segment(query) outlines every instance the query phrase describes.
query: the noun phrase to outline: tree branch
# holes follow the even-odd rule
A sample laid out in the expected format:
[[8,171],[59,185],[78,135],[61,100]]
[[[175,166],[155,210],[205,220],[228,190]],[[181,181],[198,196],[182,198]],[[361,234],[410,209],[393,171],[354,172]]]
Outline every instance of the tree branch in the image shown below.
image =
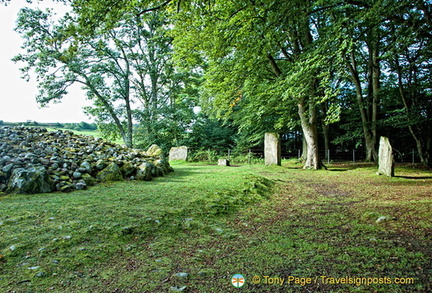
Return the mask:
[[277,64],[275,59],[269,54],[267,56],[270,61],[270,63],[274,72],[277,77],[279,77],[282,73],[282,72]]
[[153,11],[158,10],[166,6],[170,3],[172,2],[172,0],[168,0],[163,3],[157,6],[150,8],[144,10],[138,13],[137,16],[140,16],[148,12],[149,12]]

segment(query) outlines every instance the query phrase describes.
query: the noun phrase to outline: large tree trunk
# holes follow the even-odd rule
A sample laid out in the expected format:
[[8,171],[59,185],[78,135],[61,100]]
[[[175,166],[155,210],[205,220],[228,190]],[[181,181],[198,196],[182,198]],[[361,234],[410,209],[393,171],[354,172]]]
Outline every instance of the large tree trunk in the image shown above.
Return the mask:
[[303,133],[302,142],[302,150],[300,160],[301,162],[305,162],[307,158],[307,152],[308,154],[307,147],[307,142],[305,138],[305,136]]
[[370,95],[372,101],[370,118],[369,119],[370,122],[371,138],[368,145],[371,148],[368,150],[371,154],[367,157],[372,161],[377,162],[378,158],[377,149],[376,145],[378,136],[377,133],[377,123],[379,107],[380,93],[380,77],[381,73],[379,61],[379,36],[376,32],[372,34],[373,38],[372,42],[369,46],[370,54],[370,63],[371,87],[372,91]]
[[307,145],[307,157],[303,168],[308,169],[321,169],[322,163],[319,154],[318,142],[317,119],[316,106],[311,102],[307,106],[305,99],[301,99],[298,105],[298,111],[300,118],[303,132]]
[[364,159],[368,162],[373,162],[377,160],[378,154],[377,156],[376,145],[376,137],[369,133],[365,133],[365,141],[366,155],[366,159]]
[[321,104],[321,108],[322,116],[320,120],[321,122],[322,131],[324,139],[324,160],[327,161],[329,160],[330,139],[330,125],[325,121],[328,114],[328,111],[329,107],[328,102],[324,102],[326,103]]
[[[411,111],[411,106],[409,105],[409,101],[412,101],[412,96],[416,96],[415,92],[411,95],[406,93],[406,92],[402,78],[402,68],[397,58],[395,58],[395,63],[398,75],[398,84],[400,96],[406,113],[407,120],[409,124],[408,128],[412,136],[415,141],[417,150],[420,158],[421,163],[426,166],[430,166],[432,162],[431,163],[430,150],[430,137],[425,142],[424,135],[424,131],[421,127],[421,125],[414,125],[414,124],[411,118],[414,115]],[[429,144],[429,149],[427,148]]]
[[423,139],[419,138],[415,133],[412,126],[409,126],[409,129],[416,143],[417,151],[418,151],[421,163],[426,166],[431,166],[430,156],[430,152],[426,151],[425,150],[427,143],[424,142]]
[[[362,127],[365,141],[366,155],[365,160],[370,162],[372,161],[376,161],[377,157],[376,142],[377,139],[376,124],[378,101],[377,98],[378,98],[377,91],[373,91],[378,89],[376,83],[374,86],[370,85],[371,90],[375,95],[373,99],[372,105],[372,109],[371,113],[368,113],[368,108],[364,105],[366,104],[364,100],[362,87],[360,78],[359,73],[357,69],[357,63],[354,55],[354,51],[351,51],[351,55],[349,61],[347,57],[346,61],[351,74],[351,78],[356,90],[356,96],[361,118],[362,122]],[[377,72],[373,72],[373,80],[376,81],[376,76]]]

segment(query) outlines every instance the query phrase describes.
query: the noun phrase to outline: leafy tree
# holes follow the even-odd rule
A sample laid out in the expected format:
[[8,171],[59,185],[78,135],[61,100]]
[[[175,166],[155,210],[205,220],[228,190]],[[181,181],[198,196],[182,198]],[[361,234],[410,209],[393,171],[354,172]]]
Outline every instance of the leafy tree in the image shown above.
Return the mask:
[[[242,120],[249,124],[254,122],[273,130],[284,127],[283,121],[292,121],[295,107],[308,147],[308,156],[304,168],[320,168],[321,164],[318,149],[318,105],[333,95],[332,90],[328,85],[331,62],[320,48],[321,39],[316,37],[327,24],[317,16],[309,15],[314,7],[309,3],[301,1],[266,1],[260,5],[230,1],[216,1],[211,5],[191,3],[184,13],[177,14],[176,30],[183,36],[175,39],[183,60],[194,62],[204,59],[208,60],[208,68],[206,72],[206,87],[208,99],[220,116],[230,117],[235,110],[235,106],[250,105],[255,111],[241,113]],[[205,53],[199,57],[200,51]],[[188,34],[184,36],[186,29]]]
[[[400,98],[406,98],[407,81],[411,86],[411,91],[423,91],[427,85],[418,83],[412,87],[413,84],[402,76],[402,68],[408,64],[404,58],[407,52],[413,53],[420,43],[428,44],[426,40],[430,38],[430,9],[425,1],[393,1],[381,0],[379,1],[349,1],[343,5],[338,1],[332,1],[328,3],[327,10],[328,19],[332,22],[331,28],[335,39],[339,40],[336,47],[345,65],[340,67],[340,76],[345,78],[351,82],[352,87],[347,84],[343,85],[345,91],[353,91],[360,115],[366,150],[366,160],[372,161],[377,159],[377,138],[384,124],[378,120],[391,116],[390,112],[395,110],[399,98],[390,89],[398,86],[402,94]],[[405,123],[404,128],[408,127],[417,143],[419,153],[424,153],[423,148],[427,145],[426,141],[422,142],[428,135],[428,131],[412,129],[415,122],[409,126]],[[417,53],[424,65],[430,64],[430,59],[423,59],[426,55],[420,49]],[[416,113],[411,118],[419,113],[410,108],[408,98],[404,107],[406,112]],[[395,75],[401,77],[397,82],[394,77]],[[386,109],[384,102],[392,107]],[[398,117],[404,121],[408,116],[403,117]],[[428,159],[422,158],[423,163]]]
[[[168,104],[155,109],[151,114],[153,120],[141,119],[135,130],[137,142],[137,147],[147,149],[150,145],[155,143],[161,147],[167,153],[172,146],[176,146],[183,145],[188,136],[188,131],[196,118],[193,109],[195,102],[187,96],[179,95],[172,104]],[[141,117],[145,117],[146,113],[144,110],[141,114],[140,112]]]
[[[108,46],[109,39],[107,35],[103,35],[97,38],[78,40],[77,29],[74,25],[74,18],[68,14],[56,25],[52,24],[50,11],[33,10],[29,8],[23,8],[19,13],[16,30],[22,35],[25,40],[23,47],[27,50],[27,54],[20,54],[15,57],[14,61],[21,61],[27,64],[22,70],[24,77],[29,78],[29,73],[33,68],[37,76],[39,91],[37,101],[43,106],[52,101],[59,101],[67,92],[67,88],[75,83],[82,84],[89,98],[94,100],[95,105],[94,112],[88,111],[99,118],[110,118],[114,122],[126,145],[132,146],[132,120],[130,102],[130,83],[129,79],[130,73],[128,63],[123,64],[120,60],[127,60],[125,52],[112,50]],[[115,103],[123,99],[126,111],[117,111]],[[121,120],[126,115],[126,128]]]
[[67,92],[67,88],[74,83],[80,83],[86,91],[89,99],[93,101],[93,106],[85,108],[87,113],[96,117],[101,131],[108,137],[120,135],[127,146],[133,146],[134,121],[140,122],[142,128],[154,138],[154,131],[160,129],[153,124],[159,124],[170,107],[174,107],[177,98],[185,87],[187,75],[176,72],[170,62],[172,48],[169,40],[164,31],[168,28],[161,13],[150,13],[141,18],[132,13],[124,15],[114,28],[84,38],[73,16],[68,15],[55,26],[50,23],[50,13],[26,8],[20,12],[17,29],[26,40],[24,46],[27,50],[27,54],[20,54],[13,60],[26,62],[27,66],[21,69],[27,78],[30,70],[35,69],[40,91],[37,100],[43,105],[53,101],[59,101]]
[[[430,45],[432,12],[429,1],[423,0],[408,1],[374,0],[348,1],[283,1],[279,0],[249,1],[205,1],[173,0],[147,1],[110,0],[106,2],[74,0],[73,5],[79,15],[78,22],[81,26],[80,34],[90,35],[115,28],[124,15],[129,13],[143,19],[156,11],[164,11],[173,22],[169,27],[174,29],[172,33],[178,64],[187,69],[205,73],[205,81],[200,89],[201,105],[206,113],[231,122],[239,128],[240,137],[248,136],[249,141],[257,141],[265,131],[288,131],[300,125],[309,149],[305,167],[317,168],[321,166],[318,151],[318,130],[324,134],[324,147],[328,148],[331,140],[347,147],[364,147],[367,160],[374,161],[377,155],[377,138],[382,134],[388,134],[403,146],[415,144],[424,164],[431,164],[431,110],[430,77],[431,50]],[[162,113],[175,113],[161,107],[156,116],[173,117]],[[395,129],[406,131],[400,135]],[[409,141],[408,132],[413,137]],[[331,128],[330,123],[337,123]]]
[[394,111],[399,109],[398,115],[388,115],[387,117],[396,128],[408,128],[409,132],[414,140],[421,162],[425,165],[432,166],[432,94],[430,90],[432,83],[430,79],[430,64],[432,64],[432,45],[430,41],[432,28],[432,24],[431,20],[432,12],[426,1],[402,1],[399,8],[392,17],[394,21],[388,24],[386,29],[389,36],[388,42],[391,44],[397,44],[390,47],[390,54],[388,54],[386,60],[390,70],[393,72],[393,79],[388,86],[393,92],[394,101],[399,99],[399,107],[390,109]]
[[187,145],[196,150],[206,150],[210,149],[220,153],[226,153],[227,149],[233,149],[235,145],[235,141],[237,137],[235,127],[231,126],[225,125],[220,121],[215,119],[211,119],[207,116],[203,114],[199,114],[196,119],[186,140]]

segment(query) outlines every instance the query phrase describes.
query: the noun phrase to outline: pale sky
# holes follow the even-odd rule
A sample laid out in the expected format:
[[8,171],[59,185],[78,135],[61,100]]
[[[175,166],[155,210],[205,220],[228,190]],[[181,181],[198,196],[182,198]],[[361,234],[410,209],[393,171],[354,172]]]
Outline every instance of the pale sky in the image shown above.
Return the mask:
[[0,120],[7,122],[25,122],[29,120],[40,122],[58,122],[62,123],[71,122],[90,122],[94,121],[83,113],[83,107],[91,105],[91,102],[86,100],[84,91],[82,91],[78,85],[68,90],[69,94],[63,98],[61,104],[50,104],[45,108],[40,108],[37,104],[35,98],[38,92],[35,80],[35,76],[31,76],[30,82],[21,79],[19,69],[24,63],[15,63],[11,60],[14,56],[23,51],[21,48],[22,40],[19,34],[13,30],[19,9],[25,6],[45,8],[49,6],[53,8],[55,12],[61,15],[69,9],[64,4],[52,2],[46,0],[42,3],[37,3],[29,4],[24,0],[13,0],[6,6],[0,3],[0,109]]

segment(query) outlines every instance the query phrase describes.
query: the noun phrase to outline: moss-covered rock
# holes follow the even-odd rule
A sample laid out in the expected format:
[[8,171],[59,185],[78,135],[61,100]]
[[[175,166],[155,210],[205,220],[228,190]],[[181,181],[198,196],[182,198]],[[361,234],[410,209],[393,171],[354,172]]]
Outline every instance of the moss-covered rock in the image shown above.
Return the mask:
[[82,180],[84,181],[87,186],[92,186],[96,185],[97,181],[97,179],[93,177],[89,174],[83,174],[82,176]]
[[154,164],[150,163],[144,163],[139,166],[138,167],[136,177],[137,180],[143,180],[148,181],[152,180],[153,176],[153,171],[155,168]]
[[119,166],[115,163],[110,163],[109,165],[97,174],[97,178],[101,180],[102,181],[120,181],[124,179],[121,171]]
[[157,157],[161,156],[163,152],[161,148],[158,145],[154,144],[152,145],[151,145],[149,149],[145,152],[149,155],[147,156]]
[[127,161],[125,162],[124,162],[121,168],[121,171],[124,178],[127,178],[134,175],[135,172],[136,174],[137,169],[133,164]]
[[26,169],[22,168],[14,169],[8,183],[7,192],[12,193],[10,192],[22,193],[26,194],[39,193],[45,193],[50,192],[54,190],[54,185],[47,171],[44,167],[41,166],[37,167],[33,167]]

